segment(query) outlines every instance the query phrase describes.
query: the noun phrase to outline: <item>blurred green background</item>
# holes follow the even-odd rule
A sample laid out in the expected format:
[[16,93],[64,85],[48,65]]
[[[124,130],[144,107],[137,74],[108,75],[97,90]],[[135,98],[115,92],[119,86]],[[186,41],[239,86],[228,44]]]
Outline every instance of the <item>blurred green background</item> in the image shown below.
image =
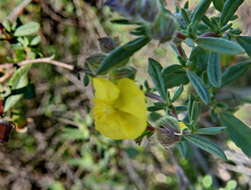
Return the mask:
[[[242,190],[251,189],[251,160],[244,155],[241,151],[230,142],[223,144],[227,137],[223,135],[217,136],[217,142],[225,149],[230,161],[225,163],[195,148],[190,150],[190,156],[187,161],[177,152],[165,151],[154,139],[140,146],[131,141],[113,141],[102,136],[95,131],[89,112],[91,107],[92,90],[90,86],[84,87],[83,82],[76,75],[61,68],[56,68],[49,65],[41,65],[33,68],[30,77],[36,86],[36,98],[24,101],[18,105],[28,119],[27,132],[23,133],[12,132],[10,142],[0,145],[0,190],[149,190],[181,190],[183,181],[188,179],[192,187],[197,190],[213,190],[217,189],[226,190],[238,189]],[[4,21],[7,17],[11,17],[16,8],[20,8],[20,4],[26,2],[25,8],[19,13],[21,22],[36,21],[41,24],[40,36],[42,40],[41,45],[41,52],[46,56],[55,55],[56,59],[76,66],[83,67],[86,58],[91,55],[100,52],[97,39],[106,36],[116,37],[121,44],[132,38],[128,33],[130,27],[111,24],[110,20],[119,16],[102,7],[102,1],[66,0],[0,0],[0,22]],[[176,58],[169,46],[152,43],[137,54],[131,61],[134,66],[138,68],[139,80],[145,77],[145,64],[148,57],[154,57],[163,64],[171,64],[176,63]],[[251,35],[251,6],[250,1],[246,1],[238,12],[239,20],[235,24],[241,27],[246,35]],[[12,50],[7,43],[0,42],[0,64],[5,63]],[[245,104],[237,114],[251,125],[250,105]],[[246,94],[250,81],[247,75],[242,78],[240,83],[245,89],[234,86],[232,88]],[[167,1],[167,7],[173,10],[175,3],[183,5],[183,1]],[[199,1],[190,1],[191,8]]]

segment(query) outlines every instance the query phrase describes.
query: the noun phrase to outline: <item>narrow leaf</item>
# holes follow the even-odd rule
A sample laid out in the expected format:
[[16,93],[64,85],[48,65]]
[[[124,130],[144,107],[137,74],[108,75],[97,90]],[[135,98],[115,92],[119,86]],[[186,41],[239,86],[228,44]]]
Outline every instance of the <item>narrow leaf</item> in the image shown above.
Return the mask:
[[126,44],[115,49],[111,51],[107,57],[102,61],[97,71],[97,75],[102,74],[106,72],[111,68],[118,66],[125,63],[134,53],[146,45],[150,40],[148,37],[141,37],[131,41]]
[[210,127],[208,128],[201,128],[196,131],[195,134],[210,135],[214,135],[219,133],[223,131],[226,127]]
[[189,81],[186,75],[186,73],[182,66],[174,64],[174,65],[169,66],[163,69],[162,72],[162,76],[165,83],[166,88],[171,88],[177,86],[183,85],[188,83]]
[[176,144],[178,145],[176,145],[180,153],[183,157],[188,158],[188,143],[185,139],[183,140],[178,143]]
[[149,61],[148,68],[148,72],[150,76],[151,77],[156,89],[157,89],[163,100],[166,100],[167,94],[166,89],[162,75],[161,76],[162,66],[158,62],[153,59],[150,58]]
[[209,37],[199,37],[196,41],[197,44],[201,47],[210,51],[218,53],[225,54],[234,55],[244,53],[244,49],[237,43],[233,41],[228,40],[223,38]]
[[235,13],[239,7],[244,1],[245,0],[226,0],[226,3],[225,1],[221,16],[221,25],[224,26],[231,18]]
[[184,89],[183,85],[182,85],[178,87],[177,88],[174,93],[172,100],[172,102],[174,102],[179,98],[182,93]]
[[219,11],[222,11],[224,6],[224,0],[213,0],[214,7]]
[[236,80],[240,77],[244,75],[243,74],[247,72],[249,67],[251,64],[251,62],[249,61],[247,62],[242,62],[231,66],[226,69],[223,73],[222,80],[223,86],[228,84]]
[[204,103],[207,104],[210,102],[210,97],[209,93],[204,84],[201,78],[195,73],[191,71],[187,71],[187,75],[195,90]]
[[225,153],[215,144],[207,139],[203,137],[195,135],[192,135],[188,136],[183,137],[188,141],[192,143],[202,149],[223,159],[223,160],[227,160]]
[[196,6],[194,11],[193,12],[191,22],[194,23],[198,23],[201,19],[204,14],[205,14],[209,7],[211,3],[211,0],[200,0],[199,4]]
[[192,122],[196,121],[199,115],[199,107],[197,102],[193,100],[189,105],[188,115],[189,117],[189,121]]
[[244,48],[246,52],[251,58],[251,36],[240,36],[236,38],[238,43],[242,46],[243,50]]
[[221,86],[222,82],[222,75],[220,63],[220,58],[219,54],[212,52],[209,56],[207,69],[207,73],[210,84],[215,87],[218,88]]
[[247,125],[231,114],[229,113],[223,113],[221,114],[220,115],[220,119],[223,125],[227,127],[227,131],[230,137],[237,146],[242,149],[245,154],[249,156],[251,156],[251,128],[247,126]]

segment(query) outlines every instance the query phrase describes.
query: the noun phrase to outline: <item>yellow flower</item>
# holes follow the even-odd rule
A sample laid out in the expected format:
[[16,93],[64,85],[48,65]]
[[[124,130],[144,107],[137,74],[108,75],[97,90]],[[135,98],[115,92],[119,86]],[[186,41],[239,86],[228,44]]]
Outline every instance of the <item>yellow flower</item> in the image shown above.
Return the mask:
[[185,123],[180,121],[179,123],[178,121],[179,127],[179,129],[182,131],[186,129],[187,129],[187,127]]
[[134,139],[141,135],[145,129],[147,124],[147,110],[146,106],[144,93],[140,90],[133,80],[125,78],[118,80],[114,83],[106,79],[102,78],[94,78],[93,83],[95,91],[93,114],[95,122],[96,129],[105,136],[114,139]]

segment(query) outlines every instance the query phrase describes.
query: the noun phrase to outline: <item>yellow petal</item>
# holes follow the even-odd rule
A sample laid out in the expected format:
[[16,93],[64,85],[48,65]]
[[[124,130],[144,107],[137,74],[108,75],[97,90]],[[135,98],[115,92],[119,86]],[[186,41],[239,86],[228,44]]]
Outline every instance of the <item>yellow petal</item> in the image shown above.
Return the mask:
[[114,84],[110,81],[106,79],[102,78],[94,78],[93,80],[93,84],[95,91],[95,98],[101,100],[109,102],[111,102],[117,99],[119,95],[119,90],[115,84]]
[[144,93],[141,91],[134,81],[127,78],[125,78],[118,81],[118,87],[120,91],[120,93],[119,97],[116,102],[116,108],[124,112],[129,113],[135,116],[146,120],[147,116],[147,108],[146,106]]
[[127,113],[119,112],[119,111],[107,116],[105,121],[96,120],[95,123],[96,129],[105,136],[116,140],[125,139],[134,139],[141,135],[145,129],[146,127],[146,121],[138,118],[134,116]]

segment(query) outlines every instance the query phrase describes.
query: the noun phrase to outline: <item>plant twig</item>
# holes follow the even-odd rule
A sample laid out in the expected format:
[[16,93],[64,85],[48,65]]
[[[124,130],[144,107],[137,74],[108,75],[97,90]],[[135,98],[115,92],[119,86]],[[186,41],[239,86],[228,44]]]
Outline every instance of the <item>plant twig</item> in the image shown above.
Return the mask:
[[73,70],[74,68],[74,66],[66,64],[65,63],[53,60],[51,59],[53,58],[38,58],[40,59],[25,60],[18,63],[19,66],[23,66],[28,64],[39,63],[46,63],[54,65],[60,67],[70,70]]
[[1,78],[0,76],[0,83],[4,83],[7,79],[11,77],[14,71],[12,68],[11,70],[8,71],[10,72],[6,72]]
[[[22,61],[16,64],[21,67],[28,64],[41,63],[46,63],[54,65],[60,67],[70,70],[74,70],[74,66],[72,65],[67,64],[62,62],[56,61],[49,57],[47,58],[42,58],[26,60]],[[0,65],[0,69],[4,69],[14,67],[14,64],[8,63]]]
[[23,1],[11,12],[7,18],[7,19],[11,21],[15,21],[19,15],[20,15],[25,8],[27,6],[33,1],[31,0],[25,0]]
[[127,154],[123,152],[122,155],[122,157],[125,163],[125,169],[128,174],[128,175],[130,179],[135,185],[136,188],[140,190],[147,189],[145,184],[144,183],[144,182],[137,173],[130,159]]
[[169,156],[170,154],[171,161],[176,171],[176,174],[179,179],[180,183],[180,190],[186,190],[188,186],[192,189],[194,189],[191,184],[189,180],[184,171],[178,163],[172,151],[169,151]]

